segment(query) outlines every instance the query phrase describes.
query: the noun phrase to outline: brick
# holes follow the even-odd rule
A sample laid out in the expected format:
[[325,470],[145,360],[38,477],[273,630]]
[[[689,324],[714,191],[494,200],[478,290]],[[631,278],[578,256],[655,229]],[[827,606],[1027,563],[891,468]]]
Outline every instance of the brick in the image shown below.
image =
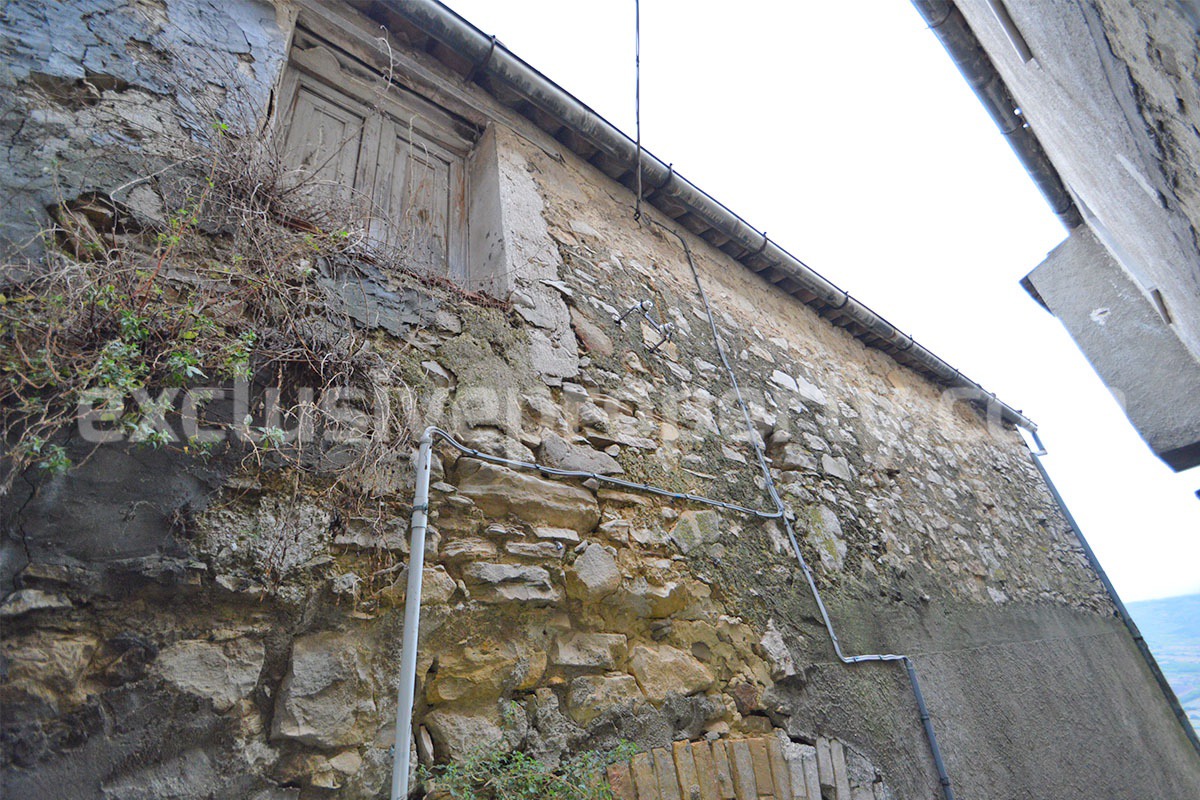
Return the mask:
[[630,763],[633,780],[637,793],[638,800],[658,800],[659,796],[652,758],[649,753],[638,753],[633,756]]
[[803,758],[801,754],[793,752],[787,763],[792,791],[791,800],[819,800],[819,796],[810,798],[807,786]]
[[711,745],[706,741],[692,742],[691,748],[697,776],[700,793],[700,800],[721,800],[721,796],[715,763],[713,759]]
[[835,783],[830,743],[828,739],[819,736],[816,741],[817,765],[820,785],[824,791],[835,792]]
[[791,778],[788,764],[784,756],[781,743],[778,738],[767,739],[767,745],[772,777],[774,781],[774,796],[780,800],[792,800]]
[[614,800],[638,800],[632,777],[631,766],[627,763],[608,765],[606,772],[607,778],[611,788]]
[[774,797],[774,785],[766,740],[762,738],[755,738],[747,741],[750,752],[756,787],[758,797]]
[[666,748],[653,748],[652,752],[660,797],[664,800],[682,800],[672,752]]
[[735,790],[728,756],[727,743],[719,740],[711,743],[711,747],[715,772],[721,800],[732,800],[735,796]]
[[833,770],[836,794],[835,795],[836,800],[852,800],[843,744],[839,740],[833,739],[830,743],[831,759]]
[[726,743],[729,751],[735,790],[736,800],[756,800],[757,792],[753,766],[753,760],[748,742],[743,739]]
[[700,800],[699,782],[691,744],[685,741],[673,743],[673,753],[679,788],[683,800]]
[[815,748],[806,751],[802,757],[805,777],[805,785],[808,796],[808,800],[821,800],[821,791],[819,778],[818,761]]

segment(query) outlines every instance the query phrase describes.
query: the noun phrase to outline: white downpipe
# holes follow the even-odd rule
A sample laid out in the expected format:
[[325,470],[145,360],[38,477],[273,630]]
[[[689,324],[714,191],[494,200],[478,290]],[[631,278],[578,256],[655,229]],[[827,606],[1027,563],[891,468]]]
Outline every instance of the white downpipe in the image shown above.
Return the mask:
[[433,433],[434,428],[427,428],[420,439],[416,465],[416,483],[411,523],[410,553],[402,639],[401,667],[399,680],[391,794],[391,800],[403,800],[407,797],[410,756],[412,717],[415,688],[417,651],[426,529],[427,525]]

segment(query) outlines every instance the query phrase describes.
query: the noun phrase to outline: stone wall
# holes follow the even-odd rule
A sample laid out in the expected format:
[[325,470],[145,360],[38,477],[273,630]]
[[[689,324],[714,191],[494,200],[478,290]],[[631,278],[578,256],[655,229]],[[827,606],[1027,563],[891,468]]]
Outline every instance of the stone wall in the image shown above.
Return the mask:
[[220,123],[239,131],[255,130],[273,101],[273,89],[285,58],[289,24],[287,6],[258,1],[169,3],[159,0],[71,0],[51,5],[24,2],[8,3],[0,11],[0,130],[5,167],[0,173],[0,252],[36,249],[38,233],[46,227],[48,206],[95,191],[159,220],[168,212],[152,190],[155,180],[128,183],[136,178],[154,175],[181,158],[181,142],[206,139]]
[[[500,302],[362,262],[352,280],[316,278],[345,333],[360,333],[379,367],[371,377],[395,413],[372,433],[390,445],[347,478],[240,458],[202,462],[177,453],[111,444],[66,476],[31,475],[4,502],[3,787],[12,797],[58,797],[66,784],[80,797],[382,797],[387,790],[406,576],[412,435],[434,423],[483,453],[608,475],[770,511],[750,437],[763,447],[848,653],[909,652],[920,670],[951,775],[963,796],[1183,796],[1200,768],[1014,431],[987,425],[979,412],[862,344],[688,233],[697,275],[664,216],[634,223],[629,193],[474,91],[473,103],[508,123],[493,123],[510,290]],[[837,743],[846,762],[846,793],[827,770],[828,797],[932,797],[938,786],[905,675],[892,664],[837,664],[786,537],[778,522],[626,489],[484,462],[442,445],[436,449],[415,717],[419,761],[447,761],[480,744],[519,748],[545,761],[631,739],[652,759],[682,741],[737,754],[773,737],[801,764]],[[695,282],[703,286],[753,419],[747,431]],[[246,40],[275,44],[252,63],[281,63],[283,35],[269,13]],[[119,184],[137,171],[116,163],[96,180]],[[196,3],[169,2],[167,20],[188,19]],[[651,299],[650,320],[624,311]],[[667,344],[651,322],[676,326]],[[93,108],[110,109],[119,101],[103,94]],[[54,60],[44,46],[27,58]]]

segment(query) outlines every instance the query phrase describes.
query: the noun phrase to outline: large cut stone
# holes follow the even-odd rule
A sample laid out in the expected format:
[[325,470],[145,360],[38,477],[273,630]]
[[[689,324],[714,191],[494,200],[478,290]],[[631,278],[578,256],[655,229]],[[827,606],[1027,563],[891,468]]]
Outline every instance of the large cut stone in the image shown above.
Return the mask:
[[821,460],[822,468],[826,474],[844,481],[850,481],[852,476],[848,462],[844,457],[835,458],[827,454],[822,454]]
[[[440,564],[434,567],[426,567],[422,573],[421,600],[423,606],[443,605],[451,599],[457,587],[454,580]],[[408,576],[407,567],[401,571],[393,582],[381,591],[379,597],[383,603],[402,607],[406,601]]]
[[622,576],[614,556],[603,546],[592,544],[578,557],[566,573],[568,594],[573,598],[589,602],[597,601],[615,592],[621,585]]
[[840,524],[835,513],[823,505],[816,505],[808,509],[808,538],[817,551],[823,567],[827,570],[841,570],[847,551],[847,547]]
[[445,760],[457,760],[474,750],[484,749],[499,743],[503,740],[503,733],[496,721],[486,716],[472,715],[447,709],[437,709],[425,715],[424,722],[433,739],[437,758]]
[[532,652],[519,641],[485,641],[457,649],[450,649],[438,654],[438,670],[426,687],[426,696],[429,703],[445,703],[459,701],[473,701],[477,703],[486,699],[494,701],[506,692],[527,690],[535,685],[544,673],[547,662],[545,652]]
[[781,631],[777,627],[774,620],[770,619],[767,624],[765,632],[760,640],[760,645],[766,655],[771,668],[771,675],[774,681],[797,674],[797,667]]
[[698,547],[718,542],[720,538],[720,517],[715,511],[707,510],[687,511],[681,514],[670,535],[682,552],[686,554]]
[[572,444],[551,431],[543,431],[539,454],[540,463],[556,468],[593,473],[603,475],[612,475],[624,473],[622,467],[612,456],[587,446]]
[[378,715],[368,674],[365,654],[359,651],[356,641],[347,635],[331,631],[302,636],[294,641],[290,665],[277,698],[272,734],[276,737],[295,739],[318,747],[335,748],[364,743],[370,739],[378,726]]
[[242,638],[224,642],[212,642],[200,640],[185,640],[172,645],[161,652],[155,664],[155,672],[184,692],[211,699],[215,711],[223,712],[229,709],[240,699],[248,696],[256,685],[264,660],[264,648],[262,643]]
[[806,470],[816,472],[817,464],[814,458],[804,446],[795,442],[784,444],[777,455],[777,463],[783,470]]
[[471,461],[462,470],[468,473],[460,478],[459,492],[472,499],[481,510],[494,517],[501,517],[511,514],[534,525],[570,529],[581,532],[589,532],[595,528],[599,520],[599,510],[594,496],[587,490],[563,483],[545,480],[532,475],[492,464]]
[[467,565],[463,571],[464,580],[472,589],[472,597],[485,602],[525,602],[534,605],[552,605],[559,602],[561,595],[551,582],[549,574],[543,567],[476,562]]
[[642,693],[634,677],[620,673],[615,673],[608,675],[594,675],[582,676],[573,680],[569,686],[566,700],[568,713],[579,725],[586,726],[607,710],[644,699]]
[[668,645],[647,646],[639,645],[633,649],[630,659],[631,669],[645,695],[653,702],[660,703],[672,692],[684,696],[707,690],[715,680],[711,672],[694,657]]
[[552,652],[553,663],[557,666],[602,670],[611,670],[623,662],[627,654],[627,638],[624,634],[601,633],[575,633],[567,636],[561,636],[555,640]]

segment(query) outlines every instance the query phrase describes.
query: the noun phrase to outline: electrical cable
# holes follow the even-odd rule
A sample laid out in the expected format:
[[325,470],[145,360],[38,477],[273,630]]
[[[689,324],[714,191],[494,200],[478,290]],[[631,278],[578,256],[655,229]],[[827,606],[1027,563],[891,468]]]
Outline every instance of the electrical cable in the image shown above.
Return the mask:
[[592,479],[627,489],[641,491],[673,499],[694,502],[765,519],[778,519],[783,515],[779,512],[764,511],[688,493],[683,493],[591,472],[557,468],[535,463],[516,460],[481,452],[457,441],[447,432],[439,428],[431,427],[429,431],[463,454],[480,460],[507,466],[563,477]]
[[718,355],[729,377],[745,421],[750,444],[756,454],[770,498],[776,506],[792,547],[820,613],[836,655],[845,664],[894,661],[903,663],[915,698],[945,800],[954,800],[954,795],[915,669],[908,655],[894,654],[872,654],[845,656],[811,569],[801,551],[792,524],[794,516],[781,499],[775,486],[766,457],[753,424],[749,409],[742,395],[736,375],[728,358],[691,250],[685,238],[677,231],[654,220],[657,225],[675,236],[680,242],[686,256],[697,289],[709,321]]
[[634,221],[640,220],[642,215],[641,207],[643,198],[642,173],[641,121],[640,112],[640,0],[634,0],[635,10],[635,94],[636,164],[635,170],[636,194]]

